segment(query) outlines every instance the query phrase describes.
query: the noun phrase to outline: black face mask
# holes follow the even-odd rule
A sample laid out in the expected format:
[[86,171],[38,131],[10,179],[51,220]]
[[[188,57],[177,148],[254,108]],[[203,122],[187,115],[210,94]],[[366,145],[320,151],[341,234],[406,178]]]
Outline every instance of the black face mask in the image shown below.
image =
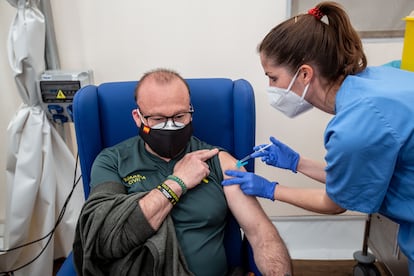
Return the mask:
[[148,127],[141,123],[139,134],[141,136],[145,143],[147,143],[155,153],[162,157],[171,159],[176,157],[184,150],[192,135],[193,130],[191,122],[184,127],[180,129],[175,130],[163,129],[153,129]]

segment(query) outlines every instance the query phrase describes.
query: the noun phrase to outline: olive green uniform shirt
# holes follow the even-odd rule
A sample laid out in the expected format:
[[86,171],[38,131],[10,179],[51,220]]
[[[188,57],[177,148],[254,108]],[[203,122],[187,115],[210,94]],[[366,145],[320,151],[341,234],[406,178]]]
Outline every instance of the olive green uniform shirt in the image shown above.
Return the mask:
[[[218,155],[207,161],[210,171],[207,183],[202,182],[182,196],[177,204],[172,209],[171,214],[179,243],[183,252],[190,270],[197,276],[212,276],[225,275],[227,271],[227,264],[223,240],[228,208],[221,184],[223,177]],[[128,193],[145,192],[155,188],[166,179],[168,175],[173,174],[173,169],[175,165],[186,153],[201,149],[212,149],[212,146],[196,138],[192,137],[184,152],[174,159],[167,162],[148,152],[145,148],[144,142],[139,136],[127,140],[117,145],[103,150],[96,159],[93,165],[91,173],[91,187],[108,182],[115,182],[122,183],[126,188]],[[141,225],[137,225],[138,232]]]

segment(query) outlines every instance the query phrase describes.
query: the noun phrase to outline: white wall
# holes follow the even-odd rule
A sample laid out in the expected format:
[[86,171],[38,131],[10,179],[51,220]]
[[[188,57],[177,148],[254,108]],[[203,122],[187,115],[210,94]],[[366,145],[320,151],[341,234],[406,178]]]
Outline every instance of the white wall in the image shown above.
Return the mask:
[[[256,50],[256,46],[270,29],[286,17],[286,0],[263,0],[259,1],[237,0],[212,0],[208,1],[188,0],[157,0],[145,1],[127,0],[121,1],[83,0],[52,0],[52,4],[56,34],[62,70],[90,69],[94,71],[95,83],[113,81],[138,79],[144,72],[157,67],[168,67],[176,70],[185,77],[215,77],[244,78],[250,81],[255,89],[257,108],[257,143],[267,143],[269,135],[274,135],[301,153],[316,158],[322,159],[324,154],[323,141],[323,130],[331,117],[315,109],[307,114],[293,120],[286,118],[269,106],[264,92],[267,85],[267,80],[263,73]],[[7,35],[15,10],[5,1],[0,1],[0,146],[1,150],[0,165],[5,172],[7,141],[6,128],[20,102],[8,63],[6,47]],[[401,58],[402,40],[391,41],[369,41],[364,43],[370,65],[378,65],[392,60]],[[266,177],[284,183],[300,186],[319,185],[306,180],[302,176],[266,167],[257,161],[257,172]],[[311,213],[284,204],[261,200],[270,216],[286,216],[311,215]],[[4,202],[6,188],[5,173],[0,178],[0,202]],[[0,220],[4,219],[4,206],[0,206]]]

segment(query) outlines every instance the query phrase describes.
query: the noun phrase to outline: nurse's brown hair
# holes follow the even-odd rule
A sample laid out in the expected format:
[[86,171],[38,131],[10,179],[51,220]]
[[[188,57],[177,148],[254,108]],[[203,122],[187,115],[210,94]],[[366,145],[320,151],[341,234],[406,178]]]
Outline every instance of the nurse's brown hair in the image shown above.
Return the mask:
[[281,23],[272,29],[265,37],[258,47],[258,52],[275,66],[285,66],[293,73],[303,64],[310,64],[316,67],[320,75],[328,84],[332,84],[338,79],[358,73],[365,69],[367,65],[367,60],[363,50],[361,39],[351,24],[348,16],[344,10],[338,3],[332,2],[321,2],[305,14],[301,14],[291,18]]

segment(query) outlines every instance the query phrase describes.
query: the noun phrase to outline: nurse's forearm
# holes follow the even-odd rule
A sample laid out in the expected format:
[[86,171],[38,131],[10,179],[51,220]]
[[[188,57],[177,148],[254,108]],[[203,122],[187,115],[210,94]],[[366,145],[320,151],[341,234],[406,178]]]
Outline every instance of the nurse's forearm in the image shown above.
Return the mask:
[[279,184],[276,187],[274,194],[275,199],[304,209],[310,211],[323,214],[338,214],[346,211],[330,199],[326,193],[324,188],[318,189],[295,188],[291,187],[284,186]]
[[298,171],[303,174],[313,179],[322,183],[326,183],[326,174],[325,170],[326,164],[321,162],[315,161],[306,157],[300,156],[300,159],[298,163],[297,170]]

